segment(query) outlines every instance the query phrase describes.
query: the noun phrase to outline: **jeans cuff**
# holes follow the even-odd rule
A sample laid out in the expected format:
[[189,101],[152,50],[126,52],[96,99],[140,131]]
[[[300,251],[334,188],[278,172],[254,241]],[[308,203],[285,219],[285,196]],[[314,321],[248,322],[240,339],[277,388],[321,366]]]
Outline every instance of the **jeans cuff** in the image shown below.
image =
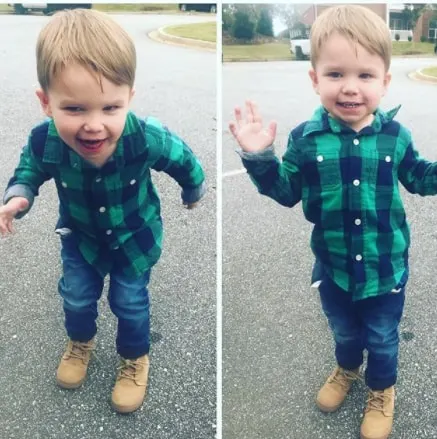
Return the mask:
[[120,356],[125,359],[134,360],[142,356],[147,355],[149,354],[150,346],[151,345],[143,345],[139,346],[119,347],[117,347],[117,351]]
[[388,388],[396,384],[397,379],[397,375],[391,377],[382,379],[369,379],[366,375],[366,384],[370,389],[374,391],[387,389]]

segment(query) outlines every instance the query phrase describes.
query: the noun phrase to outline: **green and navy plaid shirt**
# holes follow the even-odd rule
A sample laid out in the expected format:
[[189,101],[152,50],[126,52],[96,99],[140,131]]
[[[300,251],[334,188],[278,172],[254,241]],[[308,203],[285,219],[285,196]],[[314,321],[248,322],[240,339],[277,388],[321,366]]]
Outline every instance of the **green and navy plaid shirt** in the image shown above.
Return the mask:
[[200,163],[188,146],[179,138],[170,132],[156,119],[148,117],[145,121],[128,112],[124,130],[113,155],[103,167],[97,168],[88,163],[62,141],[52,120],[47,121],[34,128],[29,137],[28,143],[23,149],[19,163],[5,193],[4,203],[14,196],[25,196],[29,201],[31,206],[42,184],[53,177],[60,201],[60,218],[57,228],[72,232],[71,237],[77,240],[80,251],[88,263],[93,265],[104,277],[115,263],[130,277],[137,277],[153,266],[160,257],[162,241],[162,226],[159,198],[151,179],[151,169],[165,172],[177,181],[182,188],[182,198],[185,203],[192,203],[201,198],[205,191],[204,174]]
[[424,195],[433,195],[437,193],[437,163],[432,163],[420,157],[413,145],[410,132],[393,119],[399,107],[387,113],[377,110],[373,122],[358,133],[329,116],[326,110],[322,107],[316,111],[311,120],[301,124],[290,133],[287,149],[281,163],[274,155],[273,148],[258,154],[240,152],[243,163],[260,193],[268,196],[285,206],[291,207],[301,201],[306,219],[314,224],[311,240],[312,251],[334,282],[343,289],[351,293],[354,301],[390,292],[396,287],[408,268],[409,228],[399,190],[399,180],[409,192]]

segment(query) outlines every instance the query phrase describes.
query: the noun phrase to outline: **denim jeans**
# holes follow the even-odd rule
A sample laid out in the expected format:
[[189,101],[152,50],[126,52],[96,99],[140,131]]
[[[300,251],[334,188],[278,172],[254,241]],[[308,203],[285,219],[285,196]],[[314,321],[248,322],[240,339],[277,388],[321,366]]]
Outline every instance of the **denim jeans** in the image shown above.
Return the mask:
[[401,284],[398,292],[393,292],[353,302],[349,293],[343,290],[334,283],[323,270],[319,289],[322,307],[333,333],[335,344],[335,353],[338,365],[349,370],[357,368],[363,363],[363,352],[365,348],[368,353],[367,368],[365,374],[366,384],[373,390],[382,390],[395,384],[397,377],[397,367],[399,344],[399,333],[398,328],[402,315],[405,297],[405,288],[406,280]]
[[[93,338],[97,331],[96,319],[98,314],[97,303],[101,296],[104,282],[104,278],[89,264],[85,261],[78,249],[74,234],[61,238],[62,247],[61,252],[61,257],[63,265],[63,275],[59,282],[59,292],[63,299],[63,306],[65,314],[65,325],[68,336],[73,340],[84,342]],[[149,338],[150,334],[149,301],[147,285],[150,277],[150,270],[139,278],[135,279],[128,278],[115,266],[110,273],[110,282],[108,298],[109,304],[112,311],[118,319],[117,337],[116,341],[117,351],[124,359],[135,359],[149,352],[150,344]]]

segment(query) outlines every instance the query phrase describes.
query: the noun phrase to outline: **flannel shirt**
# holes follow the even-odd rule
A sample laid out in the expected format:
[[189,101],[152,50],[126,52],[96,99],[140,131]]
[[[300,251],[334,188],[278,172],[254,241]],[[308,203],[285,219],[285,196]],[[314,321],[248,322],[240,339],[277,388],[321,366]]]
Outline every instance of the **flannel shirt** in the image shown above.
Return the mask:
[[[138,277],[153,266],[160,258],[162,243],[162,222],[160,212],[160,200],[152,182],[150,169],[165,172],[177,181],[182,188],[182,198],[185,203],[194,203],[205,193],[204,174],[200,163],[189,147],[179,138],[167,130],[158,120],[153,118],[141,119],[129,112],[127,116],[123,133],[111,158],[100,168],[93,166],[65,144],[59,136],[53,120],[46,121],[32,129],[27,145],[22,150],[19,164],[7,186],[4,198],[4,203],[14,196],[23,196],[28,199],[31,207],[41,185],[52,177],[55,181],[60,203],[60,217],[57,228],[72,234],[62,239],[76,239],[79,249],[85,260],[103,276],[109,272],[115,263],[130,277]],[[22,217],[27,211],[17,216]]]
[[410,243],[410,233],[399,189],[398,181],[410,192],[422,195],[433,195],[437,193],[437,163],[432,163],[419,156],[413,144],[410,132],[393,119],[400,107],[386,113],[378,109],[375,113],[373,122],[358,133],[339,121],[330,117],[325,108],[319,107],[310,120],[301,124],[291,131],[282,163],[275,157],[272,147],[261,153],[240,153],[248,173],[260,192],[285,206],[291,207],[301,201],[305,218],[314,225],[311,237],[311,247],[314,254],[332,280],[343,289],[350,292],[354,301],[391,292],[408,273],[408,250]]

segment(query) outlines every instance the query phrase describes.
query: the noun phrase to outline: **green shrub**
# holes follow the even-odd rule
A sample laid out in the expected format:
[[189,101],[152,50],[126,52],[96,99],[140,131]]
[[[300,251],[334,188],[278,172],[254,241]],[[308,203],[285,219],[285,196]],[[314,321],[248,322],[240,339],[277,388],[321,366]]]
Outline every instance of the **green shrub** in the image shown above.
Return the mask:
[[426,36],[422,35],[420,38],[420,40],[422,43],[427,41],[427,40]]
[[253,39],[255,31],[255,26],[256,24],[254,19],[247,12],[243,11],[237,11],[234,16],[234,21],[232,25],[232,29],[231,31],[232,35],[236,38],[249,40]]
[[412,41],[412,37],[410,34],[408,37],[408,41],[411,42]]
[[262,8],[261,10],[256,29],[257,33],[258,33],[265,36],[273,37],[273,27],[272,18],[270,12],[268,8]]
[[395,35],[395,40],[398,41],[400,40],[400,36],[397,32]]

